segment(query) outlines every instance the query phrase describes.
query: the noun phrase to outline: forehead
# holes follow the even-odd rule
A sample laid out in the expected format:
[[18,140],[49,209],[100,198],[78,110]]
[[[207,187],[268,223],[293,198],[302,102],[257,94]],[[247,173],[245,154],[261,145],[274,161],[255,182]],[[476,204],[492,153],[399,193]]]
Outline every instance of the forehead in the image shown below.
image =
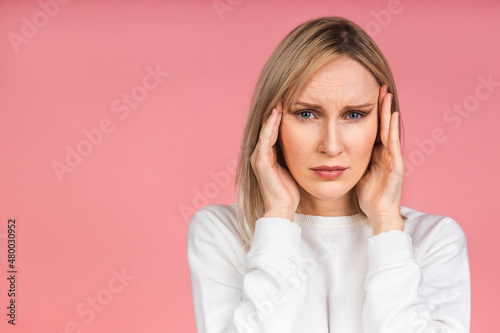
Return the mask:
[[298,95],[298,101],[305,98],[312,99],[318,99],[327,98],[349,103],[361,101],[366,102],[367,99],[372,100],[378,93],[379,85],[374,76],[362,65],[356,60],[343,56],[341,56],[329,62],[316,71],[305,83]]

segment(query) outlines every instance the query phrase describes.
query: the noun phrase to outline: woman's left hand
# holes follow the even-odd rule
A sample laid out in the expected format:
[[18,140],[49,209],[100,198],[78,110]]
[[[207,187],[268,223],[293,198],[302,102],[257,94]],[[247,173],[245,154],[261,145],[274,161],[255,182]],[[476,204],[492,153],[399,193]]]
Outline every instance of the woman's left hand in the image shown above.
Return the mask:
[[380,89],[378,103],[379,120],[380,128],[379,127],[380,140],[376,140],[372,153],[370,165],[365,173],[359,181],[356,187],[359,205],[368,218],[371,222],[373,227],[374,235],[389,230],[403,230],[404,223],[400,213],[400,207],[404,169],[404,163],[400,146],[398,121],[399,123],[399,112],[395,112],[391,114],[392,94],[387,93],[387,85],[383,85]]

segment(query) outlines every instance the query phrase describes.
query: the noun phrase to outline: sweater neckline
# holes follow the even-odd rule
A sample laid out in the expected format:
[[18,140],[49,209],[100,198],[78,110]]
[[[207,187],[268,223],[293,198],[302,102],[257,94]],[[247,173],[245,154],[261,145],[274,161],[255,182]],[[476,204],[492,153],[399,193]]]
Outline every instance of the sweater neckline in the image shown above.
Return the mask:
[[359,213],[353,215],[343,216],[327,216],[313,215],[301,214],[296,212],[294,216],[294,222],[301,225],[309,226],[332,227],[345,227],[356,226],[356,225],[369,223],[368,219]]

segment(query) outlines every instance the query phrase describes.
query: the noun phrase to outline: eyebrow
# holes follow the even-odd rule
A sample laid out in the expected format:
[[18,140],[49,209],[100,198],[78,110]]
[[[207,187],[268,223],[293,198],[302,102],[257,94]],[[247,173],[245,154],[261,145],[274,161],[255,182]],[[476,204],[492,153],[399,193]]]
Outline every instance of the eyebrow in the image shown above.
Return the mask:
[[[344,110],[346,110],[354,108],[360,108],[371,107],[375,105],[375,103],[363,103],[365,104],[355,105],[349,105],[344,107]],[[295,105],[301,105],[306,107],[318,109],[322,109],[322,107],[321,105],[311,104],[305,102],[301,102],[299,101],[292,104]]]

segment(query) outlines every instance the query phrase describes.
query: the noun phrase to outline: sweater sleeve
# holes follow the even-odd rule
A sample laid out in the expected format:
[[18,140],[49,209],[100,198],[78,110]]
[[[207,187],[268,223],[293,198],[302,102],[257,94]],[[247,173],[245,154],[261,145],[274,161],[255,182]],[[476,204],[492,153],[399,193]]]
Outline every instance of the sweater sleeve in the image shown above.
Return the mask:
[[189,223],[187,249],[197,333],[270,332],[292,332],[300,308],[304,302],[307,284],[300,279],[291,277],[290,273],[303,266],[306,262],[300,252],[300,241],[301,229],[299,225],[286,219],[268,217],[257,220],[252,246],[244,258],[244,263],[239,262],[237,252],[241,249],[235,249],[228,238],[230,233],[221,231],[222,226],[198,211]]
[[429,333],[446,332],[461,333],[470,332],[470,276],[468,255],[465,234],[459,225],[449,217],[445,217],[434,230],[426,232],[425,239],[415,250],[418,254],[418,263],[412,247],[412,239],[408,233],[398,230],[393,230],[381,233],[370,238],[368,246],[369,269],[365,282],[366,297],[364,305],[363,319],[364,331],[368,333],[389,333],[393,332],[404,333]]

